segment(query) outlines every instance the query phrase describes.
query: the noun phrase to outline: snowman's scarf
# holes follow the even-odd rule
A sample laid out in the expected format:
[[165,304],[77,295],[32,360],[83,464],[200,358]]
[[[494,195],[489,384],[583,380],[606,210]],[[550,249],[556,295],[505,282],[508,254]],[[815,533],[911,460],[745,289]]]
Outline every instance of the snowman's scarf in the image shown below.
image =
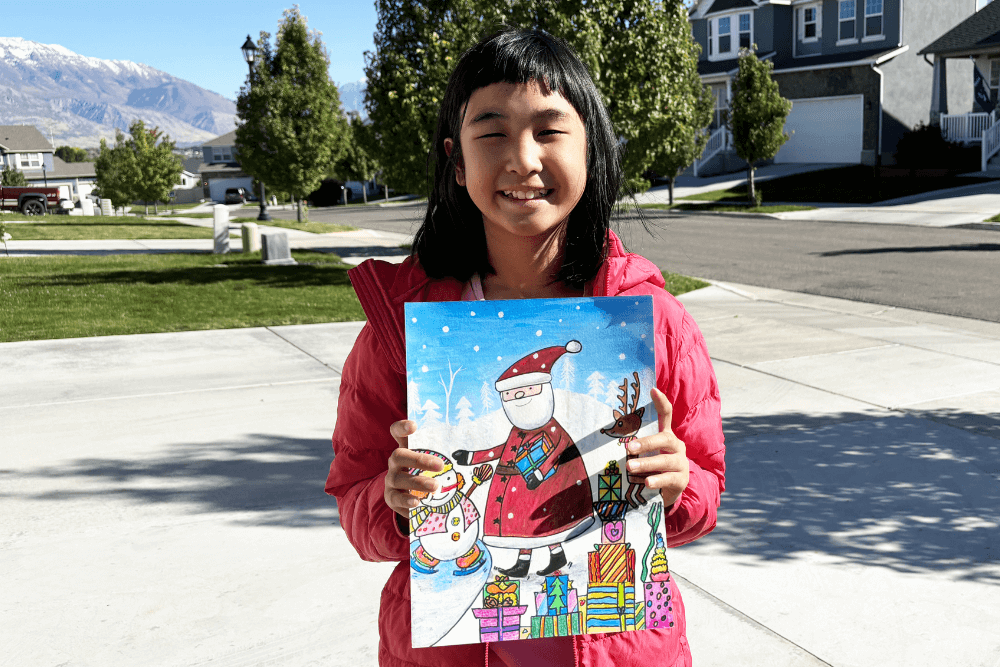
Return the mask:
[[430,513],[435,513],[448,514],[457,506],[465,496],[461,492],[457,492],[452,500],[440,506],[430,507],[423,505],[411,511],[410,522],[410,532],[413,533],[425,522]]

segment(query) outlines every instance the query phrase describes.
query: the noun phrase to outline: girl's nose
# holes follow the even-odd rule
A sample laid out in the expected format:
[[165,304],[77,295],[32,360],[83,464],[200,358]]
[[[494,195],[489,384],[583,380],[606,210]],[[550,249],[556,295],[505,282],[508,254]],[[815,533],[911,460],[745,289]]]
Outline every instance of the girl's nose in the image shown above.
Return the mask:
[[542,171],[541,156],[541,148],[532,133],[526,133],[517,141],[512,144],[508,157],[508,170],[521,175],[526,175]]

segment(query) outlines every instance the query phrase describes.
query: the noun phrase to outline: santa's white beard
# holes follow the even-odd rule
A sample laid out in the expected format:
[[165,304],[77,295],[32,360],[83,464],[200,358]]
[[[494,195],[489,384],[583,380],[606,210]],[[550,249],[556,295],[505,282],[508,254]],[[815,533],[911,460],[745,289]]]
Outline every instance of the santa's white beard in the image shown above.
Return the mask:
[[[520,429],[529,430],[539,428],[552,419],[554,412],[554,396],[550,383],[544,383],[541,393],[525,398],[508,401],[502,401],[504,411],[511,424]],[[523,403],[526,399],[528,403],[521,405],[516,405]]]

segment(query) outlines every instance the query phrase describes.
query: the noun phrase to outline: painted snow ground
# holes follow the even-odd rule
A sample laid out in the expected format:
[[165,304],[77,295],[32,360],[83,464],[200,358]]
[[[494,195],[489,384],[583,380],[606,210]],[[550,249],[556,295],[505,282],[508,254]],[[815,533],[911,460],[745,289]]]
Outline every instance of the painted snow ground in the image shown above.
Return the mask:
[[[582,456],[596,501],[598,478],[609,461],[616,461],[622,474],[623,494],[627,485],[624,448],[616,438],[599,433],[614,423],[613,409],[620,409],[618,388],[626,377],[632,382],[632,371],[640,373],[641,390],[637,407],[645,407],[639,438],[657,432],[657,416],[648,395],[655,383],[651,297],[608,297],[599,299],[569,299],[406,304],[408,393],[408,415],[419,424],[417,432],[409,438],[410,448],[435,450],[453,459],[454,450],[479,450],[504,444],[512,428],[500,405],[494,382],[513,363],[535,351],[580,340],[583,348],[576,354],[564,354],[552,368],[556,419],[573,439]],[[492,565],[468,576],[424,576],[411,569],[412,646],[447,645],[479,642],[479,626],[470,609],[483,607],[483,586],[502,568],[512,567],[518,555],[516,550],[486,546]],[[588,553],[600,542],[601,522],[597,515],[585,534],[563,544],[569,564],[562,569],[581,598],[588,592]],[[651,537],[647,516],[653,506],[663,506],[658,493],[644,490],[648,503],[626,513],[626,541],[636,553],[636,603],[642,600],[640,574]],[[520,604],[529,608],[520,621],[523,629],[536,614],[535,595],[543,589],[545,578],[535,573],[548,565],[548,548],[534,549],[529,576],[520,581]],[[483,517],[491,486],[487,481],[470,496]],[[456,466],[467,481],[466,490],[471,482],[473,466]],[[594,307],[594,301],[619,301],[613,309],[607,302]]]

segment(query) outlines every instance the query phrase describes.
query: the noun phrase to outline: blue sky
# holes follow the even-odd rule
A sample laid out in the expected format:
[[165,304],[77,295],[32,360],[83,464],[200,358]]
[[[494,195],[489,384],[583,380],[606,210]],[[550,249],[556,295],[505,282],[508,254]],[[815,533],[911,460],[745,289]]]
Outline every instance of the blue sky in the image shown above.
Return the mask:
[[[604,376],[604,383],[614,380],[619,383],[633,372],[653,367],[652,328],[652,299],[647,296],[590,299],[569,299],[423,303],[407,304],[406,327],[408,379],[418,382],[421,402],[431,399],[444,411],[444,389],[438,379],[449,381],[449,360],[453,369],[464,368],[456,377],[451,400],[453,410],[459,397],[467,396],[478,414],[480,410],[480,391],[484,381],[491,387],[505,370],[525,356],[551,346],[564,346],[573,339],[583,344],[579,354],[563,354],[552,370],[554,387],[563,388],[562,366],[571,358],[574,369],[573,391],[588,393],[587,378],[596,370]],[[644,387],[641,404],[647,400],[649,388]]]
[[[3,2],[1,35],[50,44],[59,44],[81,55],[143,63],[233,99],[246,78],[247,66],[239,49],[249,33],[255,40],[262,29],[274,35],[284,9],[291,7],[292,2],[271,0],[174,0],[170,2],[126,2],[119,0],[31,0],[27,2]],[[300,0],[297,5],[312,29],[320,31],[331,61],[330,76],[338,85],[363,78],[364,51],[372,49],[377,19],[374,2],[370,0],[336,1]]]

